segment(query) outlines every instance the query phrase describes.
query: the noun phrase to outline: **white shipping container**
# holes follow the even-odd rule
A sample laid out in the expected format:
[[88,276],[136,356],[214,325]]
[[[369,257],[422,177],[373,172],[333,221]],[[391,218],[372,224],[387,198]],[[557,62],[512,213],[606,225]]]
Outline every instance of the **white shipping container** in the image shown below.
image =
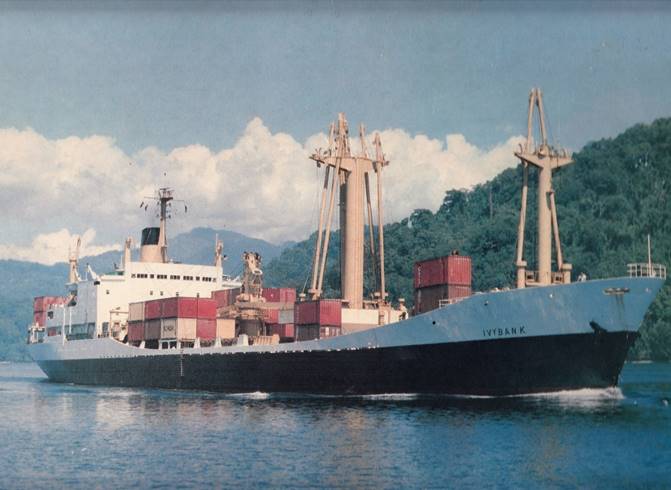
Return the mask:
[[161,339],[195,340],[196,335],[196,326],[197,320],[194,318],[165,318],[161,320]]
[[222,339],[230,339],[235,338],[235,319],[228,319],[218,318],[216,321],[216,337]]
[[144,308],[145,310],[144,302],[129,303],[129,308],[128,321],[144,321]]

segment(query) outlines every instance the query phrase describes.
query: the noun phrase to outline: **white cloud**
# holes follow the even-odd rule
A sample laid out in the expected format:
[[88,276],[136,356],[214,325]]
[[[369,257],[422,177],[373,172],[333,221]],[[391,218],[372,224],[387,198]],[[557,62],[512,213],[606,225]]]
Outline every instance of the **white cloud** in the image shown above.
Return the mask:
[[379,132],[386,158],[391,162],[385,169],[383,180],[384,186],[385,206],[390,209],[394,219],[400,219],[408,215],[415,209],[426,208],[434,211],[440,206],[446,190],[453,189],[468,188],[491,179],[503,170],[518,164],[512,152],[522,140],[521,136],[513,137],[491,149],[483,150],[471,144],[460,134],[451,134],[446,136],[444,141],[429,138],[424,135],[411,136],[404,131],[396,129]]
[[[77,235],[73,235],[66,228],[52,233],[37,235],[29,246],[20,246],[8,244],[0,244],[0,257],[41,263],[48,265],[67,261],[70,246],[75,247]],[[95,256],[113,250],[119,250],[120,246],[101,246],[93,244],[96,233],[94,229],[88,228],[81,236],[80,256]]]
[[[180,146],[167,153],[150,146],[132,155],[125,154],[111,138],[98,135],[51,140],[32,130],[0,129],[0,188],[4,213],[0,220],[5,233],[0,246],[0,258],[19,258],[49,263],[66,258],[71,233],[87,229],[83,256],[120,247],[93,244],[96,229],[101,243],[120,243],[128,234],[138,237],[140,228],[155,221],[155,210],[141,211],[138,205],[158,187],[167,185],[175,188],[176,196],[188,201],[189,213],[185,218],[181,204],[176,202],[170,228],[172,234],[199,226],[223,227],[276,242],[303,238],[315,227],[321,176],[308,156],[317,148],[326,146],[326,136],[319,132],[301,143],[288,134],[270,132],[261,119],[255,117],[232,147],[216,151],[201,145]],[[413,136],[400,129],[381,130],[383,148],[390,163],[384,174],[386,221],[403,218],[418,207],[437,210],[447,189],[468,187],[492,178],[502,170],[516,163],[512,151],[522,137],[514,137],[491,149],[480,149],[458,134],[447,135],[443,140],[420,135]],[[359,148],[358,140],[351,148]]]

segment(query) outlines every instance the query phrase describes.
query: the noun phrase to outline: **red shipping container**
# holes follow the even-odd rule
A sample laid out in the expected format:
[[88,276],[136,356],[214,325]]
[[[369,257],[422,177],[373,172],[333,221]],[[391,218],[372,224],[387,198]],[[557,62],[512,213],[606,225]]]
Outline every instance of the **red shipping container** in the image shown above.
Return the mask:
[[264,288],[262,292],[262,297],[268,302],[280,302],[280,288]]
[[415,290],[415,297],[414,306],[416,314],[423,313],[439,308],[440,300],[447,299],[447,285],[437,285],[432,287],[419,288]]
[[161,319],[153,319],[151,320],[146,320],[144,323],[145,327],[144,332],[144,340],[156,340],[161,338]]
[[[168,298],[161,300],[157,300],[162,302],[162,312],[160,317],[165,318],[196,318],[198,313],[198,303],[197,298],[183,297],[174,297],[172,298]],[[145,319],[147,319],[146,310],[145,311]],[[210,300],[215,304],[214,300]],[[215,308],[215,315],[216,313],[216,305]]]
[[217,312],[217,307],[215,299],[205,298],[197,298],[197,318],[210,319],[215,319]]
[[262,297],[268,302],[277,303],[294,303],[296,300],[296,293],[295,289],[291,288],[265,288],[262,293]]
[[230,302],[229,301],[230,294],[228,290],[218,290],[216,291],[212,291],[211,298],[215,300],[218,308],[222,307],[229,306]]
[[295,337],[297,341],[302,341],[318,339],[320,334],[320,327],[317,325],[295,325]]
[[341,326],[342,322],[342,302],[338,299],[323,299],[319,301],[319,314],[318,325],[337,326]]
[[414,287],[417,288],[426,287],[445,283],[443,260],[440,258],[417,262],[415,263],[414,270]]
[[39,312],[34,312],[33,317],[33,323],[40,326],[45,326],[46,322],[46,311],[37,311]]
[[296,290],[293,288],[281,288],[280,291],[280,302],[287,303],[294,303],[296,300]]
[[144,340],[144,322],[140,321],[136,322],[128,322],[128,341],[139,341]]
[[451,299],[454,298],[458,298],[471,296],[472,294],[471,286],[453,285],[447,285],[447,298]]
[[33,309],[34,312],[42,312],[48,310],[50,305],[54,304],[59,305],[65,304],[66,298],[59,296],[41,296],[34,298]]
[[264,322],[268,324],[279,324],[279,309],[275,308],[266,308],[262,309]]
[[294,324],[268,324],[269,335],[277,334],[281,338],[288,338],[292,339],[295,337],[295,333]]
[[441,300],[451,299],[471,296],[472,291],[470,286],[452,285],[438,285],[430,287],[415,289],[415,299],[414,303],[415,313],[418,314],[437,309],[440,305]]
[[196,336],[203,340],[213,340],[216,336],[216,319],[204,318],[198,318],[196,326]]
[[149,320],[160,319],[162,314],[162,308],[164,300],[159,299],[157,300],[145,301],[145,307],[144,316],[145,320]]
[[303,302],[295,303],[294,312],[294,323],[298,325],[308,325],[317,323],[317,302],[313,301],[307,301]]
[[470,286],[472,274],[471,273],[471,257],[458,255],[450,255],[443,258],[444,274],[446,284],[451,285]]
[[213,291],[211,296],[215,301],[218,308],[229,306],[235,303],[236,297],[241,293],[240,288],[236,288],[232,289],[227,289],[223,290]]
[[322,299],[318,301],[313,301],[296,303],[294,313],[294,323],[302,325],[313,324],[327,326],[340,326],[342,323],[342,302],[338,299]]

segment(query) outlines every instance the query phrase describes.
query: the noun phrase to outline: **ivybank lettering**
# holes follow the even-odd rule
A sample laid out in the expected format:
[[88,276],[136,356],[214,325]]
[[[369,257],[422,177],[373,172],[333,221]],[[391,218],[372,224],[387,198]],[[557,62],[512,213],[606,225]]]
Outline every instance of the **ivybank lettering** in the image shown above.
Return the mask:
[[486,329],[482,329],[483,337],[495,337],[518,336],[526,335],[525,326],[520,326],[518,327],[496,328]]

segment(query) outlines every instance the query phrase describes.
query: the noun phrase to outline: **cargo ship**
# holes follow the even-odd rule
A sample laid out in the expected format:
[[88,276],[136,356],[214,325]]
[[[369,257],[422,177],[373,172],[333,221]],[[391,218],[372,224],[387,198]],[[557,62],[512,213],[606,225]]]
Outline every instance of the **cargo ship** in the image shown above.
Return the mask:
[[[403,393],[498,396],[615,386],[629,348],[636,339],[645,313],[667,277],[664,265],[647,262],[628,264],[622,277],[589,280],[582,274],[574,283],[571,265],[563,260],[552,182],[552,171],[571,163],[571,156],[547,145],[541,92],[534,88],[529,99],[527,142],[516,153],[523,167],[515,283],[497,290],[472,293],[471,257],[456,253],[414,264],[415,298],[410,312],[402,298],[390,302],[385,284],[382,175],[386,165],[379,135],[375,135],[371,157],[363,125],[359,130],[361,152],[352,152],[347,121],[342,113],[330,127],[328,147],[310,156],[324,174],[310,285],[298,295],[292,288],[264,288],[261,257],[252,251],[244,253],[242,277],[234,279],[223,275],[223,245],[216,241],[213,266],[182,264],[169,260],[165,224],[173,190],[162,188],[155,197],[160,209],[160,226],[142,230],[139,260],[132,260],[131,239],[126,240],[121,265],[110,274],[98,275],[89,268],[80,278],[76,250],[70,257],[70,272],[65,296],[35,298],[35,318],[28,330],[29,352],[51,381],[76,384],[203,390],[234,393],[252,392],[348,395]],[[324,279],[337,193],[339,198],[341,298],[324,298]],[[524,256],[528,177],[532,169],[538,174],[537,270],[529,270]],[[369,260],[375,281],[373,292],[364,297],[364,260]],[[533,143],[532,122],[537,108],[542,142]]]

